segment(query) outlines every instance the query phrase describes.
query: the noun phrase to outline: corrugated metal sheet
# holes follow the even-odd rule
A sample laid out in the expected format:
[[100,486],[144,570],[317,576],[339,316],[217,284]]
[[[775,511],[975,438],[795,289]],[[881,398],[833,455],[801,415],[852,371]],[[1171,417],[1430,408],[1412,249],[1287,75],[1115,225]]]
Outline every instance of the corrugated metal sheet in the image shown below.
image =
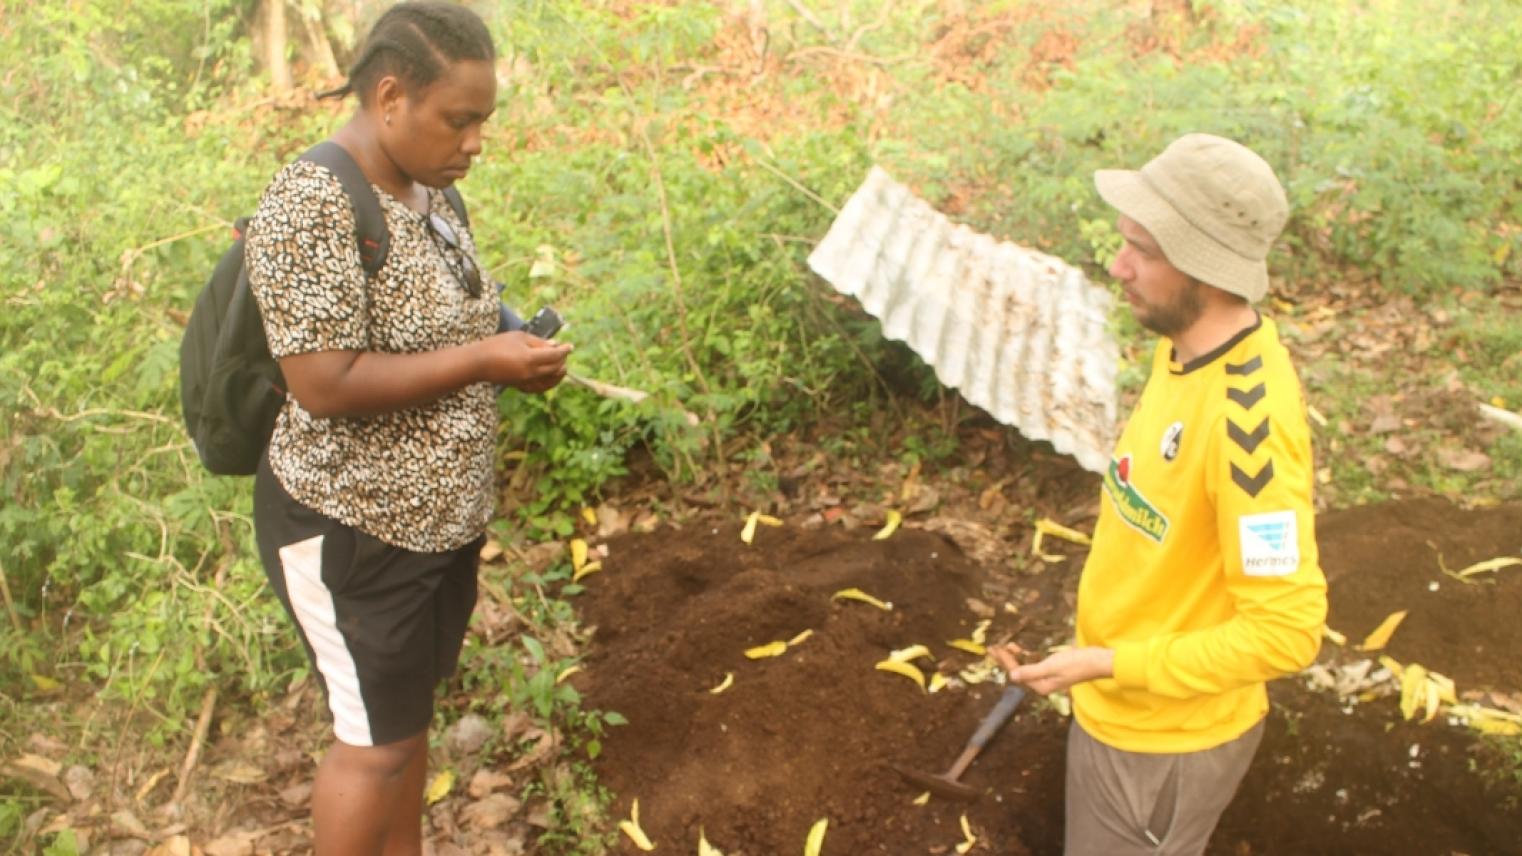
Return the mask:
[[810,267],[842,293],[856,297],[867,311],[880,320],[885,336],[905,342],[934,369],[940,381],[995,417],[1033,439],[1046,440],[1090,470],[1100,472],[1108,465],[1117,426],[1116,374],[1120,352],[1107,323],[1112,304],[1110,293],[1088,281],[1080,270],[1052,256],[996,239],[954,223],[875,166],[808,259]]

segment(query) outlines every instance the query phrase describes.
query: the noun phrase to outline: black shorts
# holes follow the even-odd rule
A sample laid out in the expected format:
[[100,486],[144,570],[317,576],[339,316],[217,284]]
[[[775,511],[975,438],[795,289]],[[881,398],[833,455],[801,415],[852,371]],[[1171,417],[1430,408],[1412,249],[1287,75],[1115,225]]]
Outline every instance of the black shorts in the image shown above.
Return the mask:
[[447,553],[420,553],[393,546],[306,507],[291,497],[270,470],[266,457],[255,478],[254,522],[260,557],[272,587],[294,621],[328,699],[336,737],[349,745],[372,746],[394,742],[425,731],[432,720],[434,687],[456,669],[467,623],[477,597],[477,569],[481,539]]

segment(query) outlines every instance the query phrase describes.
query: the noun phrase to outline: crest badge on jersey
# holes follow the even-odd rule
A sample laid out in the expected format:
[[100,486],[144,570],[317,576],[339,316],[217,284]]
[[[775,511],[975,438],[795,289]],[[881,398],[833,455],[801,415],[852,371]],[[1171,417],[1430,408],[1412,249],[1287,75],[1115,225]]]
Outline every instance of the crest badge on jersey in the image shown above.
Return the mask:
[[1182,421],[1176,421],[1170,425],[1165,432],[1160,445],[1160,452],[1165,461],[1173,461],[1179,453],[1184,425]]
[[1284,576],[1295,572],[1300,564],[1300,558],[1296,514],[1292,509],[1243,516],[1239,518],[1239,534],[1243,573],[1248,576]]

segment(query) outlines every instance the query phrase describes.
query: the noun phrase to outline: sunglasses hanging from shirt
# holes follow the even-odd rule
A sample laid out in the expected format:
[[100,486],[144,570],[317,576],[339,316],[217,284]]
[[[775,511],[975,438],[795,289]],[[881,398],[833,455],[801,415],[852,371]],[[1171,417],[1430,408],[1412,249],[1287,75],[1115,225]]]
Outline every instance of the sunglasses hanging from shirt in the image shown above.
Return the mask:
[[428,216],[428,223],[432,234],[443,241],[447,248],[444,253],[448,265],[456,278],[472,298],[480,297],[482,290],[482,281],[481,272],[469,254],[464,248],[455,230],[439,213],[431,212]]

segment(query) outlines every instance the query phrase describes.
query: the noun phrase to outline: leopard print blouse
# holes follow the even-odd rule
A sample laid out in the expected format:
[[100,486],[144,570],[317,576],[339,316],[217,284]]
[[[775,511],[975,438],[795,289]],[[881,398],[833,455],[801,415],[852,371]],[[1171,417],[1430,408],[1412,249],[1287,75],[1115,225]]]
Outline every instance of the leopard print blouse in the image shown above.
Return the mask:
[[[461,267],[456,250],[434,236],[426,218],[377,186],[391,241],[385,263],[374,277],[366,278],[358,255],[354,212],[336,177],[320,165],[298,161],[282,169],[266,190],[250,227],[244,256],[251,286],[262,313],[271,351],[276,357],[331,350],[417,353],[467,343],[493,334],[497,327],[497,294],[489,286],[472,299],[453,271]],[[436,552],[459,548],[481,534],[493,511],[493,455],[497,416],[493,385],[479,382],[421,406],[371,417],[314,418],[291,396],[280,413],[269,448],[270,468],[293,498],[319,512],[395,546],[419,552]],[[440,191],[430,190],[431,209],[448,221],[474,260],[474,241]]]

